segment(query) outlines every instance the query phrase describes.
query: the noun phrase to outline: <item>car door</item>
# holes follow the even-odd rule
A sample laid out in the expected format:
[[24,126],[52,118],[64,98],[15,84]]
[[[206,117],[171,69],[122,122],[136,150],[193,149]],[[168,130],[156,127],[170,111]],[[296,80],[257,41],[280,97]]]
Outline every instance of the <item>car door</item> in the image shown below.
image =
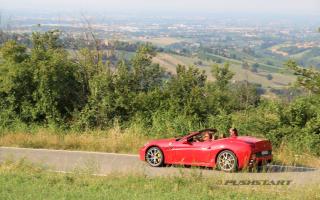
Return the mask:
[[171,147],[172,153],[172,159],[173,163],[182,164],[190,164],[192,163],[194,159],[193,158],[192,153],[195,147],[194,147],[193,143],[187,143],[179,141],[175,142],[174,142]]
[[194,160],[199,164],[204,163],[209,163],[209,162],[211,159],[211,151],[212,141],[206,141],[204,142],[197,142],[193,143],[193,147],[192,152]]
[[178,142],[173,143],[171,148],[172,152],[173,159],[173,163],[194,165],[204,163],[208,163],[210,159],[210,154],[211,142],[191,142],[187,143],[178,141]]

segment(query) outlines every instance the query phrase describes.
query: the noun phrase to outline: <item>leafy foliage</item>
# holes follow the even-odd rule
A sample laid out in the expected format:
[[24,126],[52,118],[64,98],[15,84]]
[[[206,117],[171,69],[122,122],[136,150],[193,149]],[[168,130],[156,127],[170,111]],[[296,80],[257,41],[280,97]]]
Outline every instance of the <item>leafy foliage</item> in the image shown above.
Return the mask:
[[297,82],[299,86],[300,86],[314,93],[320,94],[320,72],[316,70],[312,69],[308,69],[300,67],[298,65],[295,61],[291,60],[289,60],[286,64],[286,66],[290,69],[294,71],[294,74],[298,76]]
[[27,53],[26,48],[12,41],[5,43],[1,50],[4,61],[1,65],[1,87],[1,92],[2,102],[9,102],[15,113],[22,120],[26,122],[38,122],[51,120],[56,121],[69,117],[71,112],[79,105],[78,98],[81,94],[78,93],[80,85],[76,77],[76,69],[74,64],[69,60],[67,52],[58,46],[58,37],[55,32],[49,32],[42,35],[38,34],[33,34],[33,46],[31,53]]
[[51,31],[44,33],[34,33],[32,39],[32,47],[28,48],[13,41],[6,42],[1,48],[0,75],[0,129],[4,130],[18,125],[22,127],[37,124],[41,126],[56,126],[68,129],[85,130],[110,128],[117,122],[121,127],[128,126],[139,126],[147,135],[161,135],[172,136],[184,134],[189,131],[207,127],[217,127],[222,135],[231,127],[237,127],[242,135],[247,134],[270,138],[275,146],[279,146],[286,141],[293,149],[310,152],[320,155],[320,112],[319,89],[320,85],[319,72],[309,69],[299,68],[295,62],[290,61],[286,64],[298,75],[298,85],[310,90],[310,95],[289,101],[281,101],[261,99],[259,92],[259,86],[246,82],[232,82],[234,73],[230,71],[228,63],[213,66],[211,71],[216,81],[212,82],[207,81],[206,73],[198,68],[178,65],[174,75],[167,75],[160,65],[152,62],[156,53],[153,47],[149,45],[143,45],[137,48],[135,55],[129,60],[118,60],[117,66],[111,66],[103,56],[103,52],[90,48],[78,50],[76,56],[72,56],[62,46],[58,31]]

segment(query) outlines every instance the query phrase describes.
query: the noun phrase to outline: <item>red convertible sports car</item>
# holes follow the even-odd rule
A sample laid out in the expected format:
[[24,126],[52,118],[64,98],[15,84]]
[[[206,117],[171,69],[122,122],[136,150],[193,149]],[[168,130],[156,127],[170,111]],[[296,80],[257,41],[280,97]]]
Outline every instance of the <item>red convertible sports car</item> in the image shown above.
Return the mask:
[[151,141],[144,145],[140,150],[140,159],[147,162],[149,164],[154,167],[158,167],[167,164],[175,164],[199,166],[214,167],[220,170],[228,172],[235,171],[248,167],[251,167],[271,162],[272,158],[272,145],[268,140],[247,136],[237,136],[225,138],[221,138],[213,137],[209,140],[204,140],[205,134],[212,129],[207,129],[202,131],[192,132],[185,136],[180,138],[164,139]]

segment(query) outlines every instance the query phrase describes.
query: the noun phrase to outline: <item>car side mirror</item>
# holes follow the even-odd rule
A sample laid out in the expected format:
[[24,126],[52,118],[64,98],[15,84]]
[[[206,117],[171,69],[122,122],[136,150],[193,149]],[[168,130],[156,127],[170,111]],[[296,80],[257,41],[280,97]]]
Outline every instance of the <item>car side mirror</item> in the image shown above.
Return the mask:
[[191,143],[187,140],[185,140],[181,142],[183,143],[181,144],[189,144]]
[[188,139],[184,139],[182,142],[182,144],[191,144],[192,142],[192,138],[186,138]]

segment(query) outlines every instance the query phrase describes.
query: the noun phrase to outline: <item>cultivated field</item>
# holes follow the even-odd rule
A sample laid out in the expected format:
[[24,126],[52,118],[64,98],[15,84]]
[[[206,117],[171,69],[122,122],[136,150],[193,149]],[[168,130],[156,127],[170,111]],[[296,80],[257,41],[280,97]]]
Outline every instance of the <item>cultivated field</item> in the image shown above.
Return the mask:
[[154,45],[161,46],[165,46],[180,42],[182,41],[182,39],[170,37],[140,37],[136,38],[130,39],[134,41],[147,42],[153,43]]
[[[276,88],[279,87],[285,87],[289,85],[294,82],[296,78],[292,75],[287,74],[283,73],[272,73],[265,70],[261,69],[256,73],[252,72],[249,70],[243,69],[239,63],[231,63],[230,69],[235,73],[233,80],[237,81],[246,80],[250,82],[256,83],[260,84],[265,87],[272,87]],[[158,63],[162,66],[168,71],[172,73],[176,73],[176,66],[179,64],[189,66],[195,65],[200,59],[196,57],[188,57],[176,55],[165,53],[158,53],[156,57],[152,60],[156,63]],[[213,80],[211,73],[211,68],[214,63],[206,61],[202,61],[202,65],[197,67],[201,69],[205,70],[208,76],[208,80]],[[268,74],[272,74],[272,80],[267,79]]]

